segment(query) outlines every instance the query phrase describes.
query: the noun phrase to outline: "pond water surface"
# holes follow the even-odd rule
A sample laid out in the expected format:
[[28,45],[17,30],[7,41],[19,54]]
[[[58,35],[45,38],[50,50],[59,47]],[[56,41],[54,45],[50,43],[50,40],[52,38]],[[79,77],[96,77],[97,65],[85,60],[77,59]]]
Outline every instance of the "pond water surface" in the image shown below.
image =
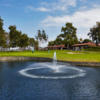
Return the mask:
[[[61,63],[59,64],[58,62],[58,65],[66,66],[66,68],[59,68],[59,72],[58,69],[48,68],[51,66],[52,68],[52,64],[51,63],[33,62],[29,61],[27,62],[0,62],[0,100],[100,100],[100,68],[79,67],[68,65],[70,64]],[[46,68],[46,65],[50,65],[48,66]]]

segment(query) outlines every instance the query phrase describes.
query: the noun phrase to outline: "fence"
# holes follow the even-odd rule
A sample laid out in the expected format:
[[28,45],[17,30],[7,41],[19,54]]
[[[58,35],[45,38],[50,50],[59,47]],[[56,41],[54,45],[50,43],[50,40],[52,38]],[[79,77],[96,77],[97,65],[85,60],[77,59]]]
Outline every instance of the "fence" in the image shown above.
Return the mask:
[[4,48],[0,47],[0,51],[22,51],[29,50],[33,50],[33,47],[19,48],[21,47],[9,48]]

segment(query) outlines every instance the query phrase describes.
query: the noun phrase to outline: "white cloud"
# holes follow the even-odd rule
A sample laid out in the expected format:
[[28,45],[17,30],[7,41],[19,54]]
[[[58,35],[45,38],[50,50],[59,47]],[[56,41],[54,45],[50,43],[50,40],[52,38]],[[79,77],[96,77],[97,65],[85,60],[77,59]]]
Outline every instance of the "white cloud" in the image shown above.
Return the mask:
[[50,11],[50,10],[44,7],[39,7],[41,8],[37,8],[37,10],[42,12],[46,12]]
[[82,2],[87,2],[89,0],[79,0]]
[[53,2],[55,3],[48,4],[48,6],[51,6],[51,10],[54,11],[64,11],[68,9],[68,7],[71,7],[69,6],[74,7],[76,6],[76,0],[58,0],[58,2]]
[[32,11],[38,11],[45,12],[49,12],[51,10],[49,9],[44,7],[34,8],[33,6],[29,6],[26,8]]
[[78,0],[57,0],[57,2],[47,3],[49,2],[41,2],[41,3],[40,7],[35,8],[32,6],[28,6],[27,8],[34,11],[37,10],[35,11],[47,12],[52,11],[50,12],[55,11],[64,11],[68,9],[68,7],[71,7],[69,6],[74,7],[76,6],[76,1]]
[[78,11],[76,12],[72,15],[59,16],[53,17],[54,16],[49,16],[41,22],[41,25],[45,27],[57,27],[61,28],[66,22],[71,22],[75,25],[74,26],[78,28],[79,37],[83,36],[86,37],[87,33],[88,33],[90,28],[94,26],[92,25],[95,25],[97,21],[100,21],[100,8],[94,8],[89,10],[85,11],[87,10],[83,11]]

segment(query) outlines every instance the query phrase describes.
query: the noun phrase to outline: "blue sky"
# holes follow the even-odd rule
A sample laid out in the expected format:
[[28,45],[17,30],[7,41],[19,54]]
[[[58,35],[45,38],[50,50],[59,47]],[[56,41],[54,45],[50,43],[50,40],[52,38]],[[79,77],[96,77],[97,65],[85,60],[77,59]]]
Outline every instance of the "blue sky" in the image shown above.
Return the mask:
[[61,33],[61,27],[65,25],[66,22],[72,22],[77,29],[77,34],[79,38],[87,38],[87,34],[92,26],[96,24],[97,21],[100,21],[100,0],[0,0],[0,15],[4,21],[4,28],[7,32],[8,30],[8,26],[11,25],[16,25],[18,30],[20,30],[24,33],[28,34],[28,36],[33,37],[36,35],[38,29],[45,29],[45,30],[49,37],[49,40],[51,40],[55,39],[57,35]]

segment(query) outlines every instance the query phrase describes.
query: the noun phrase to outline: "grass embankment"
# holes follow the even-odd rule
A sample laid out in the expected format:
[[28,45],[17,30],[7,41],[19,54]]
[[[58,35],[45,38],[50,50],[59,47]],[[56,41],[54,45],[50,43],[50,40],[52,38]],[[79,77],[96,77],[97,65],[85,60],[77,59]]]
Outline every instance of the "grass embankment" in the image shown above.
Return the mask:
[[[57,59],[62,61],[66,61],[79,62],[100,62],[100,52],[86,51],[77,52],[75,51],[62,50],[58,50],[56,51],[57,53]],[[30,51],[16,52],[0,52],[0,57],[4,57],[19,56],[34,57],[39,57],[52,58],[53,56],[54,51],[53,50],[49,52],[47,51],[36,51],[33,53]]]
[[90,47],[84,50],[88,51],[91,51],[100,52],[100,46],[96,47]]

